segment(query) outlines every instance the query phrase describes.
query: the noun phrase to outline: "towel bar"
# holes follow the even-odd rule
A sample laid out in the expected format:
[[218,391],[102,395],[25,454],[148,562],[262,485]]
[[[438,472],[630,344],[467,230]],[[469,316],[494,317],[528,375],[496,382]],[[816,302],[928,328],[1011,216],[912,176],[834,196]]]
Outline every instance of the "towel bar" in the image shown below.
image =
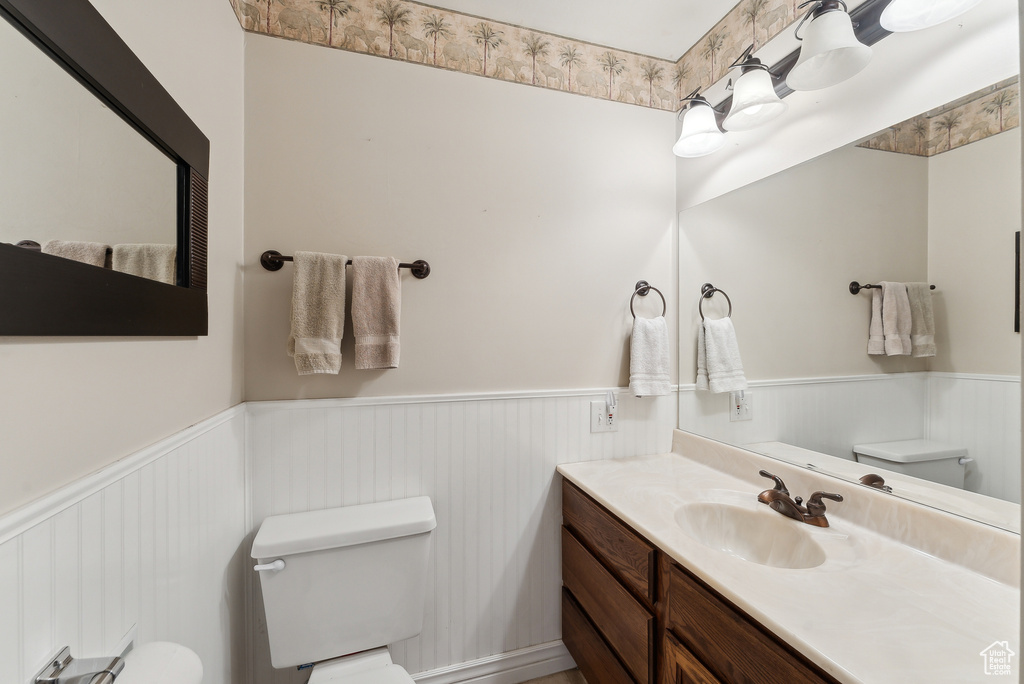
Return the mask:
[[[849,290],[851,294],[856,295],[863,289],[879,289],[883,286],[879,285],[867,284],[862,285],[856,281],[852,281],[849,286]],[[931,285],[928,287],[932,290],[936,289],[936,285]]]
[[[275,250],[267,250],[261,255],[260,262],[264,269],[271,271],[276,271],[282,269],[285,262],[291,262],[294,260],[293,256],[289,256],[283,255]],[[419,279],[425,279],[430,273],[430,265],[424,260],[418,260],[412,263],[399,263],[398,268],[409,268],[413,276]],[[349,259],[345,265],[351,265],[353,260]]]

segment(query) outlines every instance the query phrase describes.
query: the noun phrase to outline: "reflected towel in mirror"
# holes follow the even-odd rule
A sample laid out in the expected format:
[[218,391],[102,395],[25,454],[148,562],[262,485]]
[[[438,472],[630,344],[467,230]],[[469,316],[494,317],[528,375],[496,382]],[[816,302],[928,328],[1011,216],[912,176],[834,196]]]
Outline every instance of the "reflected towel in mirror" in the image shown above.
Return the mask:
[[698,329],[698,351],[696,389],[719,393],[746,390],[748,386],[743,369],[734,327],[729,317],[718,319],[705,319],[702,326]]
[[113,270],[173,285],[176,283],[176,245],[160,244],[120,244],[113,247],[112,260],[111,265]]
[[90,242],[59,240],[48,240],[42,246],[40,252],[103,268],[110,267],[110,247],[105,244]]

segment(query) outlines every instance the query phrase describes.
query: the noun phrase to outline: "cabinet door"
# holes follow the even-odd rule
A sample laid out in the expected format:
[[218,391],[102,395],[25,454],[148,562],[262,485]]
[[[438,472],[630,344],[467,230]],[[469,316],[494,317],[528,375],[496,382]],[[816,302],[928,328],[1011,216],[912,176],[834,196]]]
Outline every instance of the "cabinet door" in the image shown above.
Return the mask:
[[681,639],[700,660],[709,664],[728,684],[838,684],[834,679],[784,645],[783,641],[768,633],[762,626],[726,602],[681,568],[673,564],[669,571],[668,628],[676,632]]
[[720,684],[719,680],[712,675],[691,653],[670,634],[666,634],[663,646],[665,650],[665,668],[662,684]]

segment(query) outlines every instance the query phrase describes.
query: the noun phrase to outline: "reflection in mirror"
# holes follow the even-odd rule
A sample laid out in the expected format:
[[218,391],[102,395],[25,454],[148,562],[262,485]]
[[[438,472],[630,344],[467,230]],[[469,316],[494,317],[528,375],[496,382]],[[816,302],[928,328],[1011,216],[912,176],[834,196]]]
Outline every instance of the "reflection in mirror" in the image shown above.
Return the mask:
[[[1020,335],[1014,332],[1015,236],[1021,224],[1021,174],[1018,88],[1016,77],[892,127],[873,136],[684,211],[680,216],[681,372],[685,378],[694,368],[699,285],[708,280],[729,293],[733,303],[733,320],[750,388],[744,397],[752,408],[750,420],[730,421],[730,396],[681,390],[679,427],[854,481],[872,473],[881,475],[894,494],[1006,528],[1019,530],[1020,474]],[[868,355],[873,289],[851,295],[850,282],[925,282],[937,286],[931,295],[936,351],[932,357]],[[963,449],[939,464],[916,460],[939,447],[907,448],[906,441],[922,439]],[[726,313],[717,298],[703,306],[709,317]],[[952,468],[951,480],[935,470],[937,466]],[[864,457],[869,452],[889,460]]]
[[44,252],[173,284],[175,280],[175,250],[177,239],[177,165],[7,22],[0,20],[0,60],[5,66],[0,89],[0,161],[0,242],[38,244]]

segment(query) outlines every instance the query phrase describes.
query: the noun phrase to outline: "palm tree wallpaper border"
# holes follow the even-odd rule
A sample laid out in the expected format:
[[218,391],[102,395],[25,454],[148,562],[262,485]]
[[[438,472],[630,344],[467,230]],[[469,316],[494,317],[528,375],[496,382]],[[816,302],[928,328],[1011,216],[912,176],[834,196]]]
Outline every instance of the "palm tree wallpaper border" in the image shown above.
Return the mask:
[[712,85],[724,76],[728,66],[752,42],[757,50],[796,21],[798,0],[742,0],[676,62],[430,6],[409,0],[229,0],[244,30],[345,50],[352,51],[629,104],[675,111],[682,93]]
[[858,147],[869,149],[928,157],[937,155],[1018,127],[1020,122],[1020,90],[1018,77],[1013,77],[992,85],[952,102],[908,120],[894,125],[860,143]]
[[677,108],[677,97],[668,82],[675,64],[670,61],[624,51],[405,0],[229,0],[244,30],[345,50],[609,100],[670,111]]

